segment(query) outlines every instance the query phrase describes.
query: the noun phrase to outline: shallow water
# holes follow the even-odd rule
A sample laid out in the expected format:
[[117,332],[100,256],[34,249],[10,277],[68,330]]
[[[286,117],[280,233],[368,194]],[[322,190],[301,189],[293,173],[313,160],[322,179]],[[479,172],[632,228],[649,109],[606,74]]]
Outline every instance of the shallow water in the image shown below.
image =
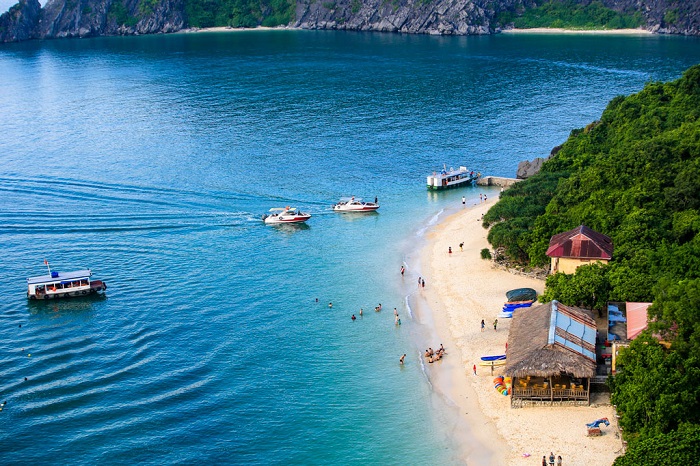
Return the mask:
[[[0,122],[0,237],[4,246],[0,340],[0,397],[3,401],[0,460],[3,464],[51,462],[92,463],[369,464],[457,464],[463,456],[450,407],[430,388],[430,370],[421,370],[419,350],[428,331],[412,319],[407,308],[419,269],[415,252],[430,225],[459,206],[463,194],[473,203],[483,189],[469,188],[438,194],[425,192],[425,176],[444,164],[463,164],[490,175],[513,176],[519,161],[545,155],[572,131],[598,118],[611,97],[638,91],[649,80],[672,80],[700,59],[698,39],[667,37],[550,36],[436,37],[303,31],[240,32],[37,42],[0,46]],[[25,300],[25,278],[43,273],[45,257],[55,270],[90,269],[109,286],[106,298],[34,303]],[[259,218],[268,208],[294,204],[314,214],[307,226],[265,227]],[[379,197],[380,212],[361,216],[331,212],[329,204],[346,195]],[[394,326],[393,307],[401,312],[402,326]],[[403,281],[397,271],[404,260],[408,269]],[[353,323],[349,317],[362,307],[365,314]],[[409,355],[403,368],[397,362],[402,353]]]

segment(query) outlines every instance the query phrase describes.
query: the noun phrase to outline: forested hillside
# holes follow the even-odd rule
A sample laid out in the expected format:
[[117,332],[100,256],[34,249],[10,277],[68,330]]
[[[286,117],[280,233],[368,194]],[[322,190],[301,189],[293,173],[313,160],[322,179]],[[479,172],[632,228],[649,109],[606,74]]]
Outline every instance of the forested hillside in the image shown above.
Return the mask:
[[[650,309],[650,330],[622,353],[618,361],[621,371],[611,382],[613,402],[621,415],[620,423],[630,444],[630,452],[615,465],[695,463],[700,454],[700,386],[697,382],[700,374],[700,65],[686,71],[680,80],[668,83],[650,83],[638,94],[612,99],[599,121],[573,132],[558,152],[544,164],[540,173],[504,192],[502,198],[484,217],[484,226],[491,226],[488,239],[494,247],[500,248],[515,262],[544,266],[549,259],[544,255],[551,236],[583,224],[611,237],[615,247],[613,259],[608,265],[581,266],[575,275],[557,274],[549,277],[543,300],[557,299],[566,304],[600,309],[609,301],[654,301]],[[652,450],[666,444],[665,463]],[[665,340],[669,347],[660,346],[652,334]]]
[[306,29],[325,29],[451,35],[493,34],[507,28],[560,27],[575,29],[597,29],[640,28],[660,33],[700,35],[700,0],[677,1],[673,0],[332,0],[111,0],[48,0],[41,5],[37,0],[19,0],[18,4],[0,16],[0,42],[67,37],[83,37],[174,32],[185,28],[282,26]]

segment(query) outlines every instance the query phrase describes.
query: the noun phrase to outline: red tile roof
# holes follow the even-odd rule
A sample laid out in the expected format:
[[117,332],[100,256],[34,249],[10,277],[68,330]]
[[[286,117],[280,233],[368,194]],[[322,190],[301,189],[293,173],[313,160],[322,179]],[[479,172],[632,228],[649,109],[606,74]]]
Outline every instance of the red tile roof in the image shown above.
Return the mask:
[[612,259],[613,247],[612,240],[607,236],[597,232],[583,225],[575,229],[555,235],[550,239],[549,247],[546,253],[548,257],[557,257],[587,259]]

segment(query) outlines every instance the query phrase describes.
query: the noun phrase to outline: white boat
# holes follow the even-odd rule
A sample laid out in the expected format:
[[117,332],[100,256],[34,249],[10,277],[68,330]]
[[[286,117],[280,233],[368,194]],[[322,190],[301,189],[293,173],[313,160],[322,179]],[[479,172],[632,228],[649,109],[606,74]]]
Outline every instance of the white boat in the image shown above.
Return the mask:
[[269,214],[263,215],[263,219],[266,224],[276,224],[297,223],[304,222],[310,218],[311,218],[311,214],[301,212],[298,208],[284,207],[286,208],[274,208],[270,209]]
[[433,174],[427,177],[427,188],[431,190],[440,190],[464,186],[472,185],[474,181],[480,178],[481,174],[473,171],[469,171],[466,167],[460,166],[458,170],[451,168],[448,171],[445,165],[440,172],[433,172]]
[[27,297],[31,300],[39,299],[44,300],[60,298],[79,297],[97,293],[103,293],[107,287],[105,282],[91,279],[92,273],[89,269],[70,272],[61,272],[51,271],[49,267],[49,274],[45,275],[27,278]]
[[341,198],[340,201],[332,206],[334,211],[339,212],[367,212],[376,211],[379,207],[378,202],[364,202],[359,198],[352,197],[348,198]]

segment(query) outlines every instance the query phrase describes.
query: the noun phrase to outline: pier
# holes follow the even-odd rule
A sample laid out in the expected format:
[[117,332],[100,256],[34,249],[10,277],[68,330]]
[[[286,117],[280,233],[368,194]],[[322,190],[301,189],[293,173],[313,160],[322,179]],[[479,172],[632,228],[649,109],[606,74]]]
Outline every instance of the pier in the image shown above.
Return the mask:
[[497,186],[505,188],[509,187],[518,182],[522,181],[521,179],[489,176],[485,176],[480,178],[475,182],[479,186]]

